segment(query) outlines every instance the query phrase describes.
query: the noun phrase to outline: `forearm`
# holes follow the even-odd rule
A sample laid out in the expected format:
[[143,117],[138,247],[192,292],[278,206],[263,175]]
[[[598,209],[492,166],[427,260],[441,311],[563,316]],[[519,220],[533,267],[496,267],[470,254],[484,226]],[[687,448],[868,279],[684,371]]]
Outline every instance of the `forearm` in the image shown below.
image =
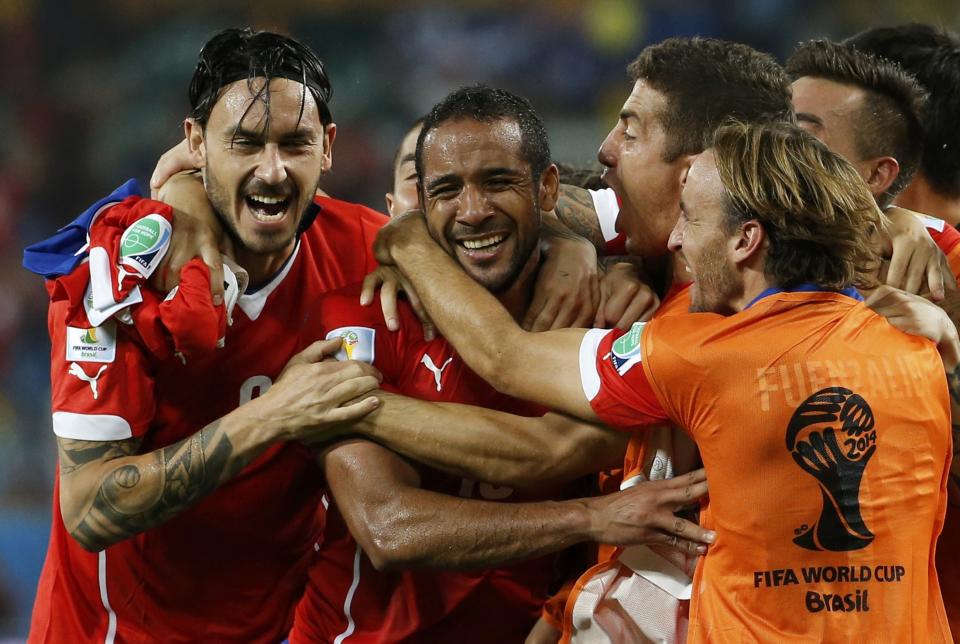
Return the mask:
[[[562,225],[563,229],[581,238],[588,240],[596,248],[598,255],[602,255],[606,245],[594,204],[589,192],[585,189],[562,183],[557,204],[552,213],[544,213],[544,225],[553,220]],[[555,223],[550,225],[555,228]]]
[[[413,285],[443,336],[457,348],[459,354],[476,373],[499,389],[500,376],[510,376],[509,367],[514,355],[510,350],[524,344],[526,337],[534,335],[523,330],[495,297],[467,276],[455,261],[433,242],[422,244],[406,244],[395,248],[392,253],[401,270]],[[435,275],[444,275],[442,280],[434,279]]]
[[[60,439],[61,507],[72,509],[63,513],[67,529],[84,548],[93,551],[100,550],[158,525],[181,513],[231,478],[265,450],[270,441],[266,421],[250,411],[238,409],[175,444],[144,454],[124,454],[123,448],[116,448],[113,454],[102,453],[108,444]],[[90,462],[97,451],[107,458],[97,463]]]
[[452,569],[490,568],[558,551],[576,543],[590,539],[590,523],[587,506],[582,500],[532,503],[502,503],[465,499],[407,486],[400,486],[388,491],[391,498],[375,505],[366,517],[361,512],[362,526],[350,527],[355,535],[367,533],[358,540],[368,542],[364,549],[379,569],[421,568]]
[[468,478],[521,489],[562,483],[621,463],[628,435],[556,414],[539,417],[524,417],[490,409],[453,403],[434,403],[382,392],[380,407],[351,429],[390,447],[395,451],[435,468]]

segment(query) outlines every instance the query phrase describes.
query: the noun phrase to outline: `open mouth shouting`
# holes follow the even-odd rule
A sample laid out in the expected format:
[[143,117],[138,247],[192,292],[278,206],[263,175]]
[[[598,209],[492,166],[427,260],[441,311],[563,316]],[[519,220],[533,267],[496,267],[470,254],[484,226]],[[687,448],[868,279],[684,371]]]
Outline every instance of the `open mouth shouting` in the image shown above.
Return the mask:
[[281,221],[287,212],[292,201],[290,196],[280,196],[260,194],[249,194],[244,197],[244,201],[253,217],[258,221],[264,223],[275,223]]

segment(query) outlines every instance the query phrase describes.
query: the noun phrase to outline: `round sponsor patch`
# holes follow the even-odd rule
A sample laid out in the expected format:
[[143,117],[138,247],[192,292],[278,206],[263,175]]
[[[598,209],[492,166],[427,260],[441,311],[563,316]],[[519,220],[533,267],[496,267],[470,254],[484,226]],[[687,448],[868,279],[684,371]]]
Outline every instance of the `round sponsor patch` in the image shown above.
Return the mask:
[[157,219],[165,221],[160,215],[152,214],[137,221],[125,230],[121,238],[121,256],[128,256],[147,253],[151,252],[162,238],[162,225]]
[[143,277],[149,277],[160,263],[169,245],[172,229],[170,223],[159,214],[150,214],[134,223],[125,230],[121,237],[120,248],[120,263],[123,267],[131,268]]
[[628,359],[640,354],[641,346],[640,342],[645,322],[636,322],[629,331],[616,340],[612,346],[612,351],[615,356],[622,359]]

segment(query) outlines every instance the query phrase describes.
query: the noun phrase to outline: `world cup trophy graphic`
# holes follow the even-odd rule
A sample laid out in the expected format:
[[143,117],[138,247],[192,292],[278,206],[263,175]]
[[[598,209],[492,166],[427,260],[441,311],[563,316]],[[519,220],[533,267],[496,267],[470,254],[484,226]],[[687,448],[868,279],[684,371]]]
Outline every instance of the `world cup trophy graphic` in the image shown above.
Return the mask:
[[822,496],[823,506],[820,516],[810,528],[804,526],[793,540],[798,546],[815,551],[849,551],[864,548],[873,541],[874,535],[866,526],[861,515],[859,493],[863,474],[876,449],[875,419],[872,410],[862,396],[842,387],[824,388],[809,397],[796,409],[789,422],[786,435],[786,445],[798,465],[817,480]]
[[348,331],[341,334],[342,343],[342,347],[346,355],[347,360],[352,360],[353,356],[354,350],[359,342],[359,335],[354,331]]

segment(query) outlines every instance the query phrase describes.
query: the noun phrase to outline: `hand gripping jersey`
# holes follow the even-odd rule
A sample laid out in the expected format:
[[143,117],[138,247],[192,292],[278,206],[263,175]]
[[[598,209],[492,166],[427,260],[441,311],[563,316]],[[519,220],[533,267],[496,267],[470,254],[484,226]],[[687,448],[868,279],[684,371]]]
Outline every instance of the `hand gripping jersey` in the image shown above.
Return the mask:
[[[294,644],[305,642],[367,643],[392,642],[455,643],[522,642],[538,616],[553,575],[551,556],[498,568],[473,572],[441,571],[377,572],[349,533],[334,500],[329,502],[324,540],[297,613],[290,641]],[[420,323],[408,307],[402,306],[400,331],[387,331],[379,306],[360,307],[358,286],[326,296],[306,325],[306,338],[344,337],[344,357],[369,361],[383,373],[383,387],[420,399],[472,404],[526,416],[543,415],[543,408],[500,394],[467,367],[444,338],[424,341]],[[532,495],[478,481],[462,479],[422,466],[421,473],[423,488],[461,497],[508,502],[547,498],[550,494]]]
[[601,420],[618,427],[636,429],[668,419],[687,429],[699,446],[712,493],[701,515],[701,524],[717,532],[718,538],[698,564],[693,584],[689,642],[875,642],[944,642],[950,640],[933,562],[936,539],[943,521],[950,446],[948,402],[942,364],[933,346],[925,340],[902,334],[848,294],[805,291],[768,293],[737,315],[688,314],[637,325],[629,333],[588,332],[580,354],[584,391]]
[[[571,587],[565,605],[560,608],[560,620],[550,614],[551,622],[562,631],[562,642],[580,644],[610,644],[614,642],[636,641],[685,642],[688,621],[690,585],[696,558],[666,547],[638,545],[624,548],[600,544],[597,563],[580,576]],[[665,424],[632,435],[626,451],[620,476],[606,478],[601,473],[601,494],[629,487],[645,480],[660,480],[674,476],[675,462],[682,473],[693,469],[697,458],[696,447],[675,427]],[[672,286],[652,319],[686,314],[690,306],[689,283]],[[548,606],[556,601],[552,597]]]
[[[287,635],[321,528],[318,515],[322,477],[309,451],[294,444],[278,444],[269,449],[242,472],[187,511],[161,525],[97,553],[86,552],[66,533],[59,509],[59,482],[54,490],[52,537],[35,600],[30,642],[182,642],[193,641],[278,642]],[[59,437],[95,441],[115,441],[135,437],[142,439],[141,453],[177,442],[267,390],[299,345],[297,330],[322,294],[358,280],[375,267],[370,244],[387,217],[363,207],[327,198],[317,198],[320,211],[315,222],[303,233],[291,258],[267,285],[240,297],[224,348],[184,364],[175,358],[157,362],[139,345],[134,327],[110,324],[113,334],[65,327],[63,306],[52,305],[49,316],[54,429]]]

